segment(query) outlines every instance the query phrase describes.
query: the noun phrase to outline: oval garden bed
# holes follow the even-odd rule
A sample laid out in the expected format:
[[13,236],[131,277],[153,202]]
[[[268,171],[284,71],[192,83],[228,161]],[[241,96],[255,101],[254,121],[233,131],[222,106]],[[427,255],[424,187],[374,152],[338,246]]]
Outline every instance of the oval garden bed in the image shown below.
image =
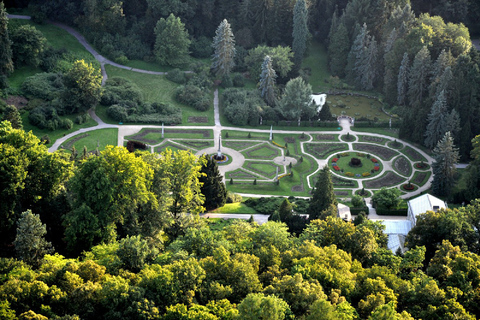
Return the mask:
[[351,178],[361,179],[370,177],[381,172],[383,168],[381,162],[377,158],[368,156],[364,153],[356,152],[346,152],[335,155],[333,158],[331,158],[329,162],[332,169],[335,173]]
[[414,164],[415,169],[422,170],[426,170],[430,169],[430,165],[429,164],[422,161],[423,162],[418,162]]

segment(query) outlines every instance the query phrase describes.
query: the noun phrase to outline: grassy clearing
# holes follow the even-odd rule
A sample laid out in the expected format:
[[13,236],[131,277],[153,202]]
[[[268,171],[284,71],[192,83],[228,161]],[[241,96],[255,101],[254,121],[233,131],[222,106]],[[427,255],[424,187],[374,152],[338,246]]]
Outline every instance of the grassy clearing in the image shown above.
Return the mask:
[[[169,104],[181,108],[182,112],[182,125],[188,125],[203,126],[214,125],[214,118],[213,105],[205,112],[198,111],[192,107],[179,103],[174,98],[174,94],[176,89],[179,85],[166,79],[164,75],[157,75],[145,74],[122,69],[107,65],[106,66],[106,70],[109,77],[114,77],[116,76],[126,78],[137,84],[142,91],[145,99],[148,102],[160,102]],[[188,123],[188,117],[208,117],[208,122],[204,123]],[[106,108],[101,106],[98,115],[105,121],[109,123],[116,123],[107,117],[106,116]]]
[[336,95],[327,95],[327,102],[330,107],[331,115],[339,115],[344,114],[355,118],[364,117],[373,120],[377,118],[382,121],[387,121],[391,118],[382,111],[382,104],[378,100],[360,96]]
[[[347,175],[347,173],[351,173],[355,175],[355,176],[351,178],[365,178],[361,176],[364,173],[369,173],[371,174],[366,176],[369,177],[375,175],[375,173],[371,173],[371,170],[374,169],[374,163],[370,159],[363,157],[359,157],[354,153],[350,153],[350,156],[338,158],[337,166],[345,171],[341,175]],[[350,166],[350,162],[353,157],[360,159],[362,163],[362,167],[354,167]],[[378,172],[382,172],[382,166],[379,161],[380,167]]]
[[324,45],[316,41],[312,41],[307,51],[308,55],[303,61],[302,68],[309,68],[311,71],[309,82],[311,85],[314,92],[322,92],[330,88],[331,86],[330,84],[325,82],[326,78],[328,80],[331,75],[329,71],[328,64],[327,51]]
[[257,214],[257,211],[252,208],[247,206],[242,202],[238,202],[236,203],[228,203],[224,206],[211,211],[209,212],[214,213],[219,213],[238,214]]
[[[86,122],[80,125],[73,123],[73,128],[69,130],[60,129],[53,131],[46,129],[40,129],[37,127],[30,124],[28,117],[29,112],[27,111],[22,113],[21,117],[23,122],[23,127],[26,132],[31,131],[39,138],[44,137],[42,136],[48,135],[52,143],[46,145],[49,147],[58,139],[68,134],[76,131],[82,128],[92,127],[98,124],[91,118]],[[78,115],[69,115],[67,116],[61,116],[62,119],[68,118],[73,122]],[[115,143],[116,146],[116,140]]]
[[[98,147],[99,151],[104,150],[107,145],[117,146],[118,138],[118,129],[114,128],[109,128],[107,129],[101,129],[88,132],[83,134],[80,134],[76,137],[72,137],[62,144],[64,145],[69,152],[71,148],[74,145],[78,152],[81,152],[86,145],[88,151],[93,151]],[[78,139],[81,135],[83,138]]]
[[9,87],[15,91],[19,91],[22,85],[26,78],[35,75],[35,74],[43,72],[40,68],[36,67],[28,66],[22,66],[20,67],[15,69],[8,79],[8,81]]

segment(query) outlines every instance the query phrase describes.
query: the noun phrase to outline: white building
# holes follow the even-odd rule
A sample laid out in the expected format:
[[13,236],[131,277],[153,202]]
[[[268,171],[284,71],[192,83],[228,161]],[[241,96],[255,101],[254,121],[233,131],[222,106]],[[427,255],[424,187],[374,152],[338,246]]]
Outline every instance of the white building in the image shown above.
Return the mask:
[[352,219],[350,208],[346,205],[339,203],[338,203],[337,207],[338,211],[337,212],[337,216],[345,221],[351,221]]
[[407,219],[412,222],[412,227],[416,225],[417,215],[425,213],[428,211],[437,211],[442,208],[447,208],[446,203],[442,200],[435,197],[429,194],[425,194],[409,201],[408,202],[408,210]]

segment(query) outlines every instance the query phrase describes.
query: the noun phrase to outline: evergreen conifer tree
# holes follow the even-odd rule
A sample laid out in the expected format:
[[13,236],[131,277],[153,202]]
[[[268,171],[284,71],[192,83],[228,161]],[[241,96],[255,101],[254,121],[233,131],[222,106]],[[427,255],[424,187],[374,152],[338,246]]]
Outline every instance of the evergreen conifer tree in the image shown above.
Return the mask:
[[310,204],[307,211],[309,215],[309,219],[311,220],[319,218],[321,216],[322,212],[330,209],[332,205],[337,206],[337,202],[336,197],[334,193],[333,182],[332,184],[330,169],[326,165],[320,172],[318,177]]
[[435,195],[440,196],[448,195],[454,184],[454,176],[456,171],[455,166],[459,159],[458,149],[455,147],[453,139],[449,131],[438,143],[433,151],[435,155],[434,158],[435,160],[432,166],[434,176],[432,184],[432,190]]
[[9,38],[8,29],[8,21],[7,14],[2,1],[0,4],[0,89],[8,87],[7,78],[14,70],[12,58],[11,42]]
[[23,129],[22,119],[18,110],[15,106],[9,105],[7,105],[4,112],[3,113],[2,120],[6,120],[9,121],[14,129]]
[[435,147],[441,138],[445,135],[445,131],[447,127],[447,105],[444,91],[442,91],[432,106],[430,114],[428,116],[428,123],[425,134],[425,140],[424,142],[425,146],[431,149]]
[[212,59],[212,68],[216,74],[221,76],[228,75],[231,71],[235,64],[234,60],[236,51],[235,48],[235,41],[233,33],[231,29],[230,25],[226,19],[224,19],[217,28],[215,38],[214,36],[212,46],[214,49],[214,53]]
[[308,11],[307,6],[305,0],[297,0],[295,4],[293,15],[293,32],[292,34],[293,38],[292,49],[294,53],[294,58],[295,66],[299,69],[303,60],[304,55],[306,50],[307,41],[309,32],[308,31]]
[[269,106],[274,106],[276,101],[275,92],[275,81],[277,76],[272,66],[272,61],[269,55],[266,55],[262,67],[262,71],[260,77],[259,89],[262,97]]
[[218,165],[211,157],[205,156],[206,162],[202,168],[200,172],[205,174],[198,179],[203,184],[201,188],[201,193],[205,196],[205,200],[204,205],[207,210],[211,210],[220,207],[224,206],[226,202],[227,193],[225,184],[223,182],[223,178],[220,173],[218,169]]
[[417,110],[422,107],[422,103],[427,96],[427,92],[431,69],[431,62],[430,53],[427,47],[425,45],[416,55],[413,62],[411,69],[409,73],[408,87],[408,95],[409,105],[411,110]]
[[348,55],[350,48],[350,42],[348,36],[348,32],[343,18],[337,28],[332,34],[328,48],[328,55],[330,62],[329,66],[332,73],[332,75],[342,78],[345,76],[345,69],[347,62]]
[[293,213],[292,214],[293,208],[293,207],[291,203],[290,203],[288,199],[285,199],[280,205],[279,210],[278,208],[278,213],[280,217],[280,221],[283,222],[285,222],[292,217]]
[[16,237],[14,243],[15,248],[18,258],[35,267],[38,267],[45,254],[51,253],[53,250],[51,243],[46,241],[44,237],[47,233],[45,224],[42,224],[39,215],[33,214],[30,209],[22,214],[17,223],[18,224]]
[[408,83],[409,63],[409,58],[407,52],[405,52],[399,69],[397,80],[397,103],[400,105],[405,105],[406,101],[406,96]]

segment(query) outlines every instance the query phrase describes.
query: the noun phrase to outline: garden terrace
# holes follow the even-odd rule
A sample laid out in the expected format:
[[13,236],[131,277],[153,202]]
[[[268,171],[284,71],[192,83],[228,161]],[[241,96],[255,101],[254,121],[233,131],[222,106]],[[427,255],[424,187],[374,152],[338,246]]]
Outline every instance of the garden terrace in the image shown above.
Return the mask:
[[317,135],[313,135],[314,142],[315,141],[339,141],[339,135],[337,134],[315,134]]
[[261,179],[261,177],[245,171],[241,169],[237,169],[237,170],[229,172],[226,173],[226,179],[231,179],[229,178],[238,179]]
[[353,144],[354,149],[368,153],[377,156],[383,160],[389,160],[393,158],[394,156],[398,155],[398,152],[396,151],[391,150],[385,147],[380,146],[371,144],[357,143]]
[[379,189],[383,187],[392,187],[397,185],[405,181],[405,178],[402,177],[391,171],[389,171],[380,177],[375,179],[369,180],[363,182],[363,186],[368,189]]
[[260,145],[249,149],[242,152],[243,155],[248,159],[267,159],[265,160],[271,159],[280,155],[278,148],[274,148],[268,144],[264,143]]
[[197,150],[200,150],[206,148],[215,146],[213,140],[204,141],[198,140],[177,140],[177,142],[183,144],[183,145],[191,147]]
[[282,173],[283,169],[281,166],[278,166],[270,162],[247,161],[246,161],[244,164],[244,167],[249,170],[271,179],[275,177],[276,172],[276,168],[279,168],[279,174]]
[[344,143],[305,143],[304,146],[305,147],[305,151],[313,155],[318,159],[324,159],[330,155],[337,152],[342,151],[348,150],[348,144]]
[[431,175],[432,174],[431,171],[415,171],[415,172],[411,180],[411,182],[419,186],[423,186],[427,182]]
[[259,142],[239,141],[233,141],[223,140],[222,143],[223,146],[239,151],[252,147],[259,144]]
[[366,135],[358,135],[359,141],[362,142],[366,142],[373,143],[381,145],[385,145],[386,142],[391,140],[382,137]]
[[[174,129],[164,128],[164,138],[175,138],[198,139],[202,139],[209,138],[213,137],[213,131],[209,129]],[[163,140],[161,136],[162,128],[146,128],[135,134],[125,137],[126,139],[130,139],[144,142],[152,145],[160,143]]]

